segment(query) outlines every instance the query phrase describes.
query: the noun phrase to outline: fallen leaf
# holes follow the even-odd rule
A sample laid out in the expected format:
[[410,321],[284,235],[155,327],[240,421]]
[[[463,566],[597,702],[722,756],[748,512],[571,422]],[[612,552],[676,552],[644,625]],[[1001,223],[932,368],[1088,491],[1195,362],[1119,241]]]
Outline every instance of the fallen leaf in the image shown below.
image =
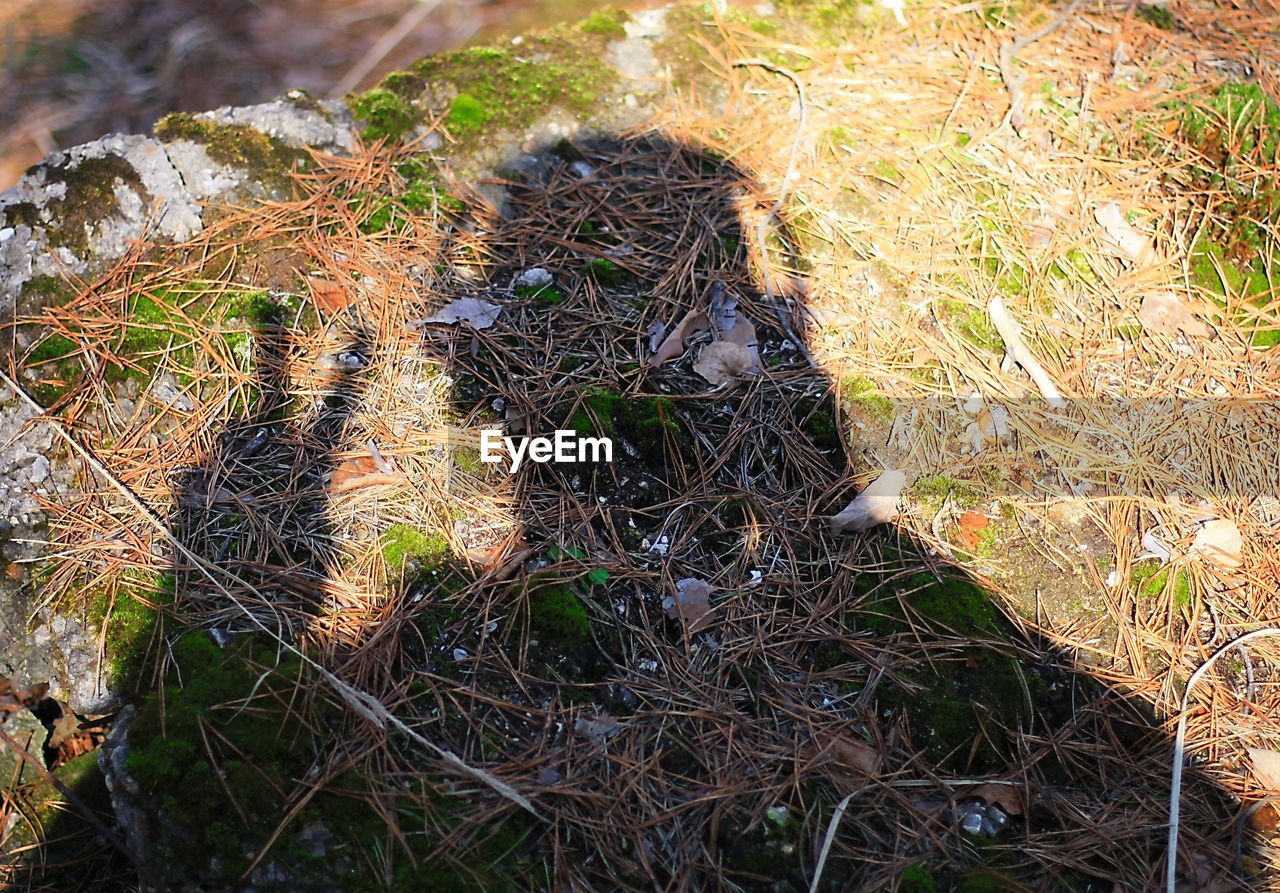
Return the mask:
[[1260,784],[1269,791],[1280,791],[1280,753],[1273,750],[1248,747],[1247,751],[1251,760],[1253,771]]
[[646,332],[648,339],[648,346],[651,353],[656,352],[666,336],[666,324],[661,320],[656,320],[649,328]]
[[606,715],[598,718],[589,720],[584,718],[577,719],[575,723],[575,733],[587,738],[595,745],[603,745],[619,731],[621,727],[619,721]]
[[726,341],[718,341],[705,345],[692,369],[714,386],[719,386],[727,384],[742,376],[750,373],[753,363],[751,351],[746,347]]
[[710,327],[706,311],[690,310],[666,336],[647,362],[656,369],[666,362],[679,356],[684,352],[687,340],[696,334]]
[[318,277],[307,277],[307,281],[311,291],[312,302],[320,310],[334,312],[341,310],[349,303],[349,296],[346,288],[340,283]]
[[371,455],[360,455],[343,460],[334,470],[330,482],[330,490],[337,489],[349,481],[379,471],[376,463]]
[[711,586],[705,581],[694,578],[685,578],[676,582],[677,591],[675,596],[669,596],[663,600],[663,608],[671,619],[680,619],[687,627],[691,634],[711,626],[710,614],[711,610],[710,597],[713,591]]
[[736,310],[738,303],[738,298],[734,293],[726,291],[722,283],[713,284],[708,304],[709,308],[708,316],[719,331],[728,331],[735,326],[738,318]]
[[428,324],[456,324],[460,322],[466,323],[474,329],[480,330],[492,326],[502,311],[502,305],[470,297],[456,299],[448,303],[430,317],[410,323],[410,327],[416,328]]
[[1229,519],[1214,519],[1204,524],[1197,533],[1189,550],[1189,554],[1201,556],[1206,560],[1228,570],[1240,568],[1242,562],[1241,557],[1242,539],[1237,525]]
[[838,765],[859,775],[869,777],[877,775],[880,770],[882,759],[881,752],[871,745],[858,739],[836,735],[827,747]]
[[984,529],[990,524],[990,518],[980,513],[966,510],[957,520],[959,530],[957,538],[960,546],[970,551],[976,550],[979,542],[977,531]]
[[723,333],[723,340],[728,343],[738,345],[749,351],[751,358],[751,365],[747,372],[754,374],[760,372],[760,359],[758,351],[758,344],[755,326],[748,319],[740,316],[729,330]]
[[994,805],[999,807],[1007,814],[1011,816],[1023,815],[1025,808],[1025,791],[1020,785],[1012,784],[984,783],[965,791],[962,795],[957,792],[957,799],[961,796],[981,798],[989,806]]
[[344,460],[334,470],[330,480],[329,489],[331,494],[337,494],[365,487],[400,483],[403,479],[403,475],[393,472],[389,473],[381,470],[378,460],[372,455],[360,455]]
[[6,574],[11,581],[20,582],[24,577],[24,570],[21,564],[14,563],[9,563],[6,567]]
[[1116,203],[1110,202],[1095,209],[1094,214],[1095,219],[1105,232],[1106,240],[1119,256],[1137,264],[1149,263],[1155,259],[1153,243],[1150,237],[1135,228],[1128,222]]
[[11,681],[8,677],[0,676],[0,714],[5,714],[32,707],[45,698],[49,689],[48,683],[39,683],[20,690],[13,688]]
[[1147,295],[1143,300],[1138,316],[1143,325],[1147,330],[1157,334],[1176,335],[1180,332],[1192,337],[1208,337],[1211,332],[1208,326],[1197,318],[1190,307],[1176,293],[1165,291]]
[[882,523],[892,522],[898,515],[898,507],[900,494],[906,482],[906,473],[899,470],[887,470],[868,486],[842,511],[830,519],[832,533],[840,533],[862,531]]

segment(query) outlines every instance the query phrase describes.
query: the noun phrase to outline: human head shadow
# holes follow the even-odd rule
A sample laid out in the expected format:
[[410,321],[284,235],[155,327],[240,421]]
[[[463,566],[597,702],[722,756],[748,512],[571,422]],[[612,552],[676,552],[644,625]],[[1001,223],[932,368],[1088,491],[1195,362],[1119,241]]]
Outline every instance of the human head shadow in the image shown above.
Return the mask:
[[[693,889],[716,883],[747,888],[806,889],[836,805],[849,798],[822,875],[828,888],[887,889],[916,876],[947,888],[974,878],[1039,887],[1064,877],[1082,889],[1155,884],[1161,873],[1169,744],[1143,703],[1105,685],[1003,612],[978,585],[900,530],[837,538],[825,521],[854,495],[853,475],[875,470],[865,444],[851,441],[829,376],[809,361],[803,250],[771,194],[748,171],[708,149],[652,132],[562,143],[520,157],[501,189],[502,203],[454,222],[486,246],[480,271],[426,295],[427,312],[456,297],[480,297],[503,307],[492,327],[426,326],[423,349],[454,377],[453,405],[465,428],[499,427],[514,435],[569,430],[613,439],[613,461],[477,468],[473,477],[514,494],[513,533],[502,542],[476,541],[441,567],[409,563],[392,621],[399,643],[383,678],[421,682],[418,696],[397,687],[397,711],[430,738],[528,792],[556,821],[520,837],[507,855],[546,863],[553,876],[591,887]],[[274,609],[303,618],[319,610],[336,561],[323,526],[326,475],[336,470],[346,420],[363,399],[363,371],[380,346],[359,335],[317,414],[295,438],[276,425],[289,346],[282,329],[263,327],[259,377],[264,400],[221,437],[208,466],[189,472],[177,501],[175,526],[187,547],[276,594]],[[1226,797],[1201,775],[1194,778],[1196,837],[1213,842],[1198,854],[1228,877],[1243,840]],[[757,361],[720,385],[697,367],[707,348],[742,319],[752,324]],[[668,334],[699,310],[708,316],[667,363],[649,362]],[[1121,856],[1072,848],[1071,835],[1093,833],[1104,824]],[[523,818],[498,800],[479,809],[476,825]],[[245,524],[264,532],[251,554],[237,554]],[[765,290],[759,264],[776,269]]]

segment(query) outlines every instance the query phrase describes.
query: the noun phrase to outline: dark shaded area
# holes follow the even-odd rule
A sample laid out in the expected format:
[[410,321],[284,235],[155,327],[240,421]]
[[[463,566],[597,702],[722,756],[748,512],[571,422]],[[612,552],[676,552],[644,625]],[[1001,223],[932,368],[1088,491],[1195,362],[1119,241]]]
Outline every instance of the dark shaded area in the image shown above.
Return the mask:
[[[296,889],[319,870],[345,889],[525,889],[574,882],[596,889],[807,889],[834,806],[853,794],[823,873],[824,889],[1102,889],[1150,882],[1140,871],[1162,861],[1170,747],[1144,705],[1102,685],[1012,622],[979,586],[893,533],[833,539],[825,519],[853,496],[849,471],[869,465],[861,443],[850,443],[828,377],[805,359],[802,265],[785,222],[770,218],[774,201],[748,173],[705,149],[652,135],[561,145],[529,157],[509,183],[510,214],[482,234],[492,262],[481,281],[457,282],[455,292],[503,301],[503,315],[490,330],[430,329],[424,348],[455,376],[458,417],[540,434],[562,427],[615,438],[613,463],[526,466],[514,482],[527,560],[508,578],[408,546],[391,629],[399,636],[372,693],[397,698],[397,714],[427,737],[516,785],[557,821],[541,825],[487,791],[463,788],[410,741],[389,735],[383,763],[357,766],[362,721],[304,693],[306,670],[275,652],[230,603],[208,632],[171,628],[136,717],[129,771],[170,813],[178,851],[163,882],[215,887],[249,869],[244,836],[269,834],[298,802],[299,781],[327,790],[302,807],[251,881],[257,889]],[[259,321],[257,401],[211,441],[209,462],[185,475],[173,527],[186,546],[261,594],[249,608],[274,628],[300,630],[323,609],[338,556],[325,523],[326,483],[368,386],[363,376],[379,346],[359,335],[338,352],[329,387],[310,411],[285,386],[297,346],[279,316],[265,308]],[[1188,822],[1217,848],[1196,854],[1226,878],[1243,852],[1230,800],[1199,776],[1187,784]],[[717,389],[691,367],[705,344],[730,331],[715,318],[753,323],[761,372]],[[682,358],[651,368],[650,326],[703,309],[712,317]],[[715,593],[705,622],[670,603],[686,579],[706,581]],[[180,592],[215,606],[222,596],[179,561]],[[776,295],[764,294],[747,261],[753,245],[775,264]],[[1002,809],[978,783],[1006,784],[1022,802]],[[387,850],[385,873],[371,875],[365,852],[378,840]],[[549,286],[517,286],[518,275],[536,266],[553,274]],[[1113,850],[1072,846],[1107,829]],[[355,308],[344,322],[346,332],[366,331]],[[370,786],[378,787],[379,808],[358,802]],[[231,852],[239,861],[212,865],[207,854]],[[489,224],[454,220],[459,233]]]

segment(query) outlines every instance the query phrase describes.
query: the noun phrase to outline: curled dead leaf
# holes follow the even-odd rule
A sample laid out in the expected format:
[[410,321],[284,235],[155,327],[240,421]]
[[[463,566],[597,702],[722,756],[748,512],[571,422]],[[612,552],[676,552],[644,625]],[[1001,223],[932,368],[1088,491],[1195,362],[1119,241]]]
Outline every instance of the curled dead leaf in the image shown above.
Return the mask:
[[442,307],[434,315],[408,324],[412,329],[428,324],[449,324],[465,323],[477,330],[485,329],[493,325],[503,309],[501,304],[470,297],[464,297],[452,301]]
[[868,529],[879,524],[893,521],[898,515],[900,494],[906,483],[906,473],[900,470],[887,470],[861,492],[846,508],[830,519],[832,533],[856,532]]
[[711,626],[711,612],[710,597],[713,590],[708,582],[694,578],[685,578],[676,582],[677,591],[675,595],[666,597],[663,601],[663,607],[668,616],[673,619],[680,619],[687,627],[691,634]]
[[1153,262],[1156,258],[1154,247],[1151,237],[1141,232],[1128,222],[1116,203],[1110,202],[1095,208],[1094,219],[1104,229],[1105,241],[1117,256],[1139,265]]
[[717,386],[725,385],[740,377],[750,373],[754,364],[751,352],[748,348],[728,341],[716,341],[703,348],[693,369],[711,384]]
[[1025,812],[1025,801],[1026,793],[1023,787],[1017,784],[989,783],[984,783],[962,792],[957,792],[957,797],[975,797],[980,798],[989,806],[998,806],[1006,813],[1011,816],[1019,816]]
[[687,340],[696,334],[710,327],[706,311],[690,310],[666,336],[647,362],[656,369],[684,352]]
[[319,277],[311,276],[306,278],[311,292],[312,303],[317,309],[329,312],[335,312],[343,309],[350,301],[348,290],[340,283]]
[[1200,557],[1222,569],[1233,570],[1241,566],[1242,537],[1236,523],[1228,519],[1215,519],[1207,522],[1198,530],[1188,553]]
[[1157,334],[1176,335],[1181,332],[1191,337],[1207,337],[1212,332],[1207,325],[1196,317],[1193,311],[1177,294],[1167,291],[1162,291],[1145,296],[1138,314],[1139,319],[1147,330]]
[[882,765],[882,753],[869,743],[850,737],[837,735],[831,741],[827,749],[839,766],[861,776],[872,777],[879,773]]
[[621,729],[621,725],[618,720],[606,715],[593,719],[577,718],[574,728],[576,733],[587,738],[595,745],[603,745]]
[[1280,753],[1273,750],[1248,747],[1247,751],[1251,761],[1254,774],[1262,786],[1270,791],[1280,791]]
[[331,494],[338,494],[365,487],[400,483],[404,477],[397,473],[389,473],[382,471],[376,458],[372,455],[360,455],[344,460],[335,468],[330,480],[329,489]]

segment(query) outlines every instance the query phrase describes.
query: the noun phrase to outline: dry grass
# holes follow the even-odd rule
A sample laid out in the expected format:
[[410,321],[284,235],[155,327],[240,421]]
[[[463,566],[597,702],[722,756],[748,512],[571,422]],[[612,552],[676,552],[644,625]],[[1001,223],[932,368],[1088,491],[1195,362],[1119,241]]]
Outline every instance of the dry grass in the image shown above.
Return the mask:
[[[265,627],[325,667],[311,681],[331,701],[337,684],[364,691],[402,724],[400,733],[348,711],[338,747],[287,795],[288,818],[353,765],[388,829],[371,869],[386,872],[423,852],[482,884],[495,828],[516,834],[504,857],[521,885],[545,872],[567,887],[809,884],[835,805],[851,797],[823,868],[823,884],[887,890],[920,865],[944,884],[988,871],[1046,891],[1063,877],[1144,889],[1161,886],[1173,731],[1187,679],[1220,646],[1275,621],[1274,361],[1252,344],[1276,308],[1227,290],[1219,304],[1190,269],[1197,237],[1229,228],[1230,194],[1206,181],[1174,100],[1202,101],[1243,48],[1213,34],[1263,34],[1270,12],[1231,10],[1235,32],[1207,28],[1227,12],[1175,9],[1201,36],[1163,32],[1128,14],[1085,8],[1021,53],[1023,126],[1011,131],[999,46],[1047,19],[967,8],[913,11],[909,28],[885,19],[835,47],[780,43],[739,20],[707,19],[698,32],[712,80],[728,88],[724,110],[711,114],[695,93],[678,93],[651,133],[579,147],[512,188],[513,216],[502,220],[474,196],[463,214],[403,215],[392,228],[367,233],[368,196],[396,195],[411,148],[366,147],[350,159],[316,155],[290,201],[224,212],[196,243],[136,254],[40,322],[76,342],[82,375],[56,416],[201,564],[175,552],[90,468],[79,504],[55,507],[58,550],[48,597],[112,596],[127,582],[177,573],[181,623],[243,634]],[[1242,746],[1278,747],[1275,641],[1257,638],[1190,692],[1178,872],[1185,890],[1272,884],[1271,844],[1245,824],[1245,805],[1261,796]],[[602,388],[638,413],[654,396],[670,400],[679,422],[612,467],[496,473],[466,460],[479,426],[548,431],[585,412],[603,427]],[[713,280],[736,292],[775,368],[728,391],[714,392],[683,362],[648,370],[647,326],[701,305]],[[983,692],[978,672],[1013,655],[1027,708],[978,704],[971,746],[940,754],[908,703],[943,677]],[[833,540],[822,522],[883,466],[951,481],[949,494],[917,488],[894,536]],[[1000,592],[1011,619],[982,625],[927,611],[913,572],[937,575],[949,563]],[[1052,410],[1020,368],[1003,366],[987,303],[1000,296],[1067,402]],[[981,783],[1008,783],[1023,815],[1005,835],[976,841],[956,829],[958,803],[995,797]],[[389,531],[407,527],[440,536],[451,556],[435,578],[404,579],[384,548]],[[572,585],[590,620],[590,641],[558,644],[537,618],[539,587]],[[1138,323],[1144,298],[1164,290],[1198,306],[1214,337],[1161,334]],[[468,295],[504,302],[499,324],[481,332],[414,325],[445,302]],[[686,576],[708,580],[717,593],[710,627],[696,632],[667,617],[661,601]],[[1238,569],[1198,558],[1188,549],[1206,516],[1232,519],[1245,543]],[[964,402],[974,391],[1008,410],[1009,435],[972,449]],[[1112,201],[1155,246],[1139,261],[1115,246],[1094,213]],[[1168,585],[1144,588],[1134,572],[1148,532],[1173,548]],[[553,270],[564,304],[511,293],[512,275],[534,265]],[[139,337],[136,294],[190,294],[154,326],[165,338]],[[825,447],[813,430],[835,384],[841,420],[861,436]],[[283,312],[266,324],[219,310],[266,289]],[[994,537],[975,551],[955,535],[963,510],[988,515]],[[404,727],[485,773],[473,778],[413,747]],[[854,398],[861,378],[894,402],[893,424]],[[1242,156],[1233,178],[1267,183],[1276,160]],[[380,475],[339,489],[330,475],[345,468]],[[583,272],[592,257],[617,265],[617,282]],[[501,784],[530,798],[539,818],[528,819]],[[818,367],[787,341],[799,331]]]

